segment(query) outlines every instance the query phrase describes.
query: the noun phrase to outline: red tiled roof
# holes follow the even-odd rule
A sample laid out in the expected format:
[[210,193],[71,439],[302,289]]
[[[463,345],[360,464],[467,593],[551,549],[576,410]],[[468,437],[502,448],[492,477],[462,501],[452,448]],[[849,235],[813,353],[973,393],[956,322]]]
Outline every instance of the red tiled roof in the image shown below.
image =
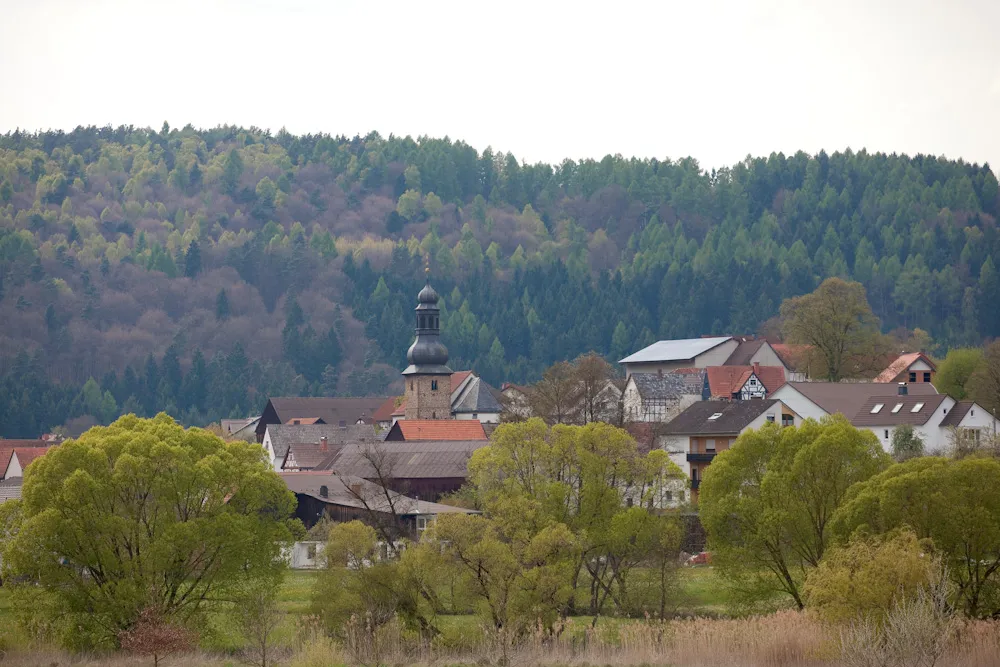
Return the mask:
[[318,417],[297,417],[289,420],[286,424],[291,425],[313,425],[323,423],[322,419]]
[[390,421],[396,410],[396,403],[399,399],[402,402],[397,396],[389,398],[373,413],[372,418],[374,422],[385,422]]
[[0,479],[2,479],[5,474],[10,462],[13,452],[13,447],[8,447],[0,446]]
[[[474,373],[470,370],[452,372],[450,379],[450,392],[455,392],[461,385],[464,380]],[[404,398],[390,413],[389,418],[394,417],[403,417],[405,414],[406,402]],[[379,413],[385,407],[384,405],[379,408]],[[389,421],[389,419],[385,419],[384,421]]]
[[477,420],[435,420],[399,420],[391,429],[387,439],[392,438],[396,430],[403,440],[447,440],[464,441],[487,440],[482,424]]
[[913,364],[919,360],[922,360],[930,366],[933,371],[936,368],[934,364],[927,356],[920,352],[912,353],[902,354],[873,380],[877,383],[893,383],[899,374],[905,371]]
[[[707,369],[710,390],[713,398],[731,398],[733,394],[739,392],[755,371],[754,366],[714,366]],[[784,369],[778,366],[757,366],[756,371],[757,377],[768,393],[774,392],[785,383]]]
[[809,345],[797,344],[775,343],[770,346],[786,366],[793,370],[798,370],[799,366],[804,362],[804,356],[808,353],[812,346]]
[[51,447],[46,446],[37,446],[35,447],[14,447],[13,452],[17,457],[23,471],[32,461],[45,454]]

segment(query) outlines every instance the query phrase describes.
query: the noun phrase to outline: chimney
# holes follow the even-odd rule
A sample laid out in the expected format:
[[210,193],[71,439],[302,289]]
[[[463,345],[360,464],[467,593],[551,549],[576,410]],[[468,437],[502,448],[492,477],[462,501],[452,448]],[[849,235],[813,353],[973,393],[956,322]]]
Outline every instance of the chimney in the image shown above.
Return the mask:
[[663,372],[662,368],[658,368],[657,372],[659,377],[661,377],[663,376]]
[[320,441],[320,450],[324,452],[328,451],[328,440],[327,436],[321,436]]
[[759,370],[760,366],[759,362],[754,361],[752,365],[753,367],[753,373],[759,378],[760,374]]
[[357,483],[352,483],[349,488],[352,494],[356,496],[361,496],[361,484]]
[[898,385],[898,390],[897,392],[899,396],[907,396],[908,392],[907,383],[905,382],[899,382]]
[[321,497],[326,498],[329,496],[328,489],[329,488],[325,485],[321,485],[320,488],[319,493]]

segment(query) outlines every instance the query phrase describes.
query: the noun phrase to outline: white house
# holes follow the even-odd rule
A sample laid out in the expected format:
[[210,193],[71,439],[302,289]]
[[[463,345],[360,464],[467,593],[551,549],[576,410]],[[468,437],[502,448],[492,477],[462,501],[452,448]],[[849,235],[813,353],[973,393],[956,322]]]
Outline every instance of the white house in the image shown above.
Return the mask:
[[662,445],[673,461],[687,473],[691,480],[692,495],[695,499],[703,472],[719,452],[728,449],[741,434],[751,429],[758,429],[770,422],[784,426],[798,425],[802,420],[801,416],[781,401],[770,399],[751,399],[736,401],[701,401],[693,404],[663,428]]
[[[905,424],[910,425],[923,442],[925,449],[928,453],[944,453],[951,447],[956,436],[975,444],[995,436],[1000,422],[984,408],[972,401],[957,402],[949,396],[940,394],[930,396],[914,395],[907,392],[871,397],[851,420],[854,425],[860,428],[867,428],[875,434],[886,451],[891,452],[893,435],[898,427]],[[906,385],[900,385],[900,391],[906,391]]]
[[659,341],[618,361],[625,367],[627,376],[636,373],[665,373],[682,368],[704,368],[724,365],[739,345],[739,341],[731,336]]
[[[856,415],[870,397],[895,393],[893,388],[887,384],[864,383],[799,382],[788,382],[768,395],[771,398],[781,400],[804,419],[809,418],[819,419],[830,414],[841,413],[850,419]],[[908,385],[909,394],[926,396],[938,394],[932,384]]]
[[656,422],[665,423],[670,421],[691,404],[702,399],[701,394],[692,394],[683,376],[671,373],[632,373],[626,383],[623,398],[625,422]]

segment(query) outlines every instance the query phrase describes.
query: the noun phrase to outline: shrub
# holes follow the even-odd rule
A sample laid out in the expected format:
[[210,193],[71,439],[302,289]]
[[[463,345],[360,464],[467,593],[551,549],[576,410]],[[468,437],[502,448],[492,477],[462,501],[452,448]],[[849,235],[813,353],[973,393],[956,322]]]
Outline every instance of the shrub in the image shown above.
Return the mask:
[[848,545],[832,549],[817,568],[810,573],[806,580],[805,593],[807,605],[818,612],[824,620],[836,622],[846,621],[860,616],[881,617],[888,612],[897,598],[912,596],[932,579],[934,563],[926,547],[911,530],[901,530],[889,535],[854,539]]

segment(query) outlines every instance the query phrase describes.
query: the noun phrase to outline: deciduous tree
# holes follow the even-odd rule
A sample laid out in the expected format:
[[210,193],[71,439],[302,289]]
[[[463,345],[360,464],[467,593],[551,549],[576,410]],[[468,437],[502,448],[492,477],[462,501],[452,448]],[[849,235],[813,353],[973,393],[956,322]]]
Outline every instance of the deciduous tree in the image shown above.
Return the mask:
[[151,420],[125,415],[108,427],[94,427],[78,439],[65,442],[34,462],[25,473],[21,517],[14,536],[4,543],[4,569],[42,587],[58,600],[59,619],[96,644],[116,643],[120,631],[131,628],[148,608],[169,621],[188,622],[212,602],[226,597],[226,590],[248,575],[275,571],[281,547],[292,538],[294,497],[265,462],[260,445],[240,441],[226,442],[200,429],[185,430],[164,413]]

